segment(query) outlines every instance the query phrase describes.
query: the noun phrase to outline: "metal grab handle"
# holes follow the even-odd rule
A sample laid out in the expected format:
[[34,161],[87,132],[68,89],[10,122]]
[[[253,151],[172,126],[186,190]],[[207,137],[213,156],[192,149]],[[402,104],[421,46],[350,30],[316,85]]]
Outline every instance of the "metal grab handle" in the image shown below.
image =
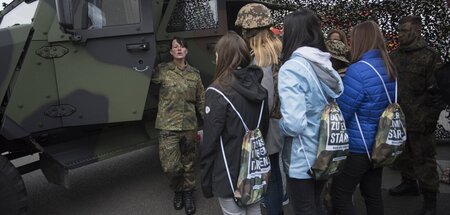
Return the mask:
[[138,43],[134,44],[127,44],[126,47],[128,51],[147,51],[151,48],[150,47],[149,43]]

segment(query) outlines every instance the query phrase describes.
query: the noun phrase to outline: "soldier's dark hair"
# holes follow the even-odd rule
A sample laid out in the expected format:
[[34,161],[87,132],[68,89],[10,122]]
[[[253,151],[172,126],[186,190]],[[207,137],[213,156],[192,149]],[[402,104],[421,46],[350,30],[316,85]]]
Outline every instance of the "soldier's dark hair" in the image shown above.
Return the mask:
[[283,62],[287,61],[295,50],[300,47],[307,46],[317,48],[324,52],[327,51],[324,40],[324,36],[321,30],[320,25],[320,21],[316,14],[311,10],[307,8],[302,8],[298,10],[289,14],[284,18],[282,55],[281,58]]
[[247,67],[251,61],[251,56],[247,45],[244,40],[238,34],[233,31],[231,31],[226,34],[220,38],[215,47],[215,52],[217,53],[216,72],[214,79],[214,82],[218,83],[221,86],[226,90],[229,88],[235,70],[240,67],[243,68]]
[[397,75],[394,65],[388,54],[386,46],[383,35],[377,23],[373,21],[365,21],[355,26],[352,31],[351,38],[351,60],[353,63],[359,61],[362,57],[367,51],[375,49],[380,50],[382,58],[386,67],[386,71],[388,75],[391,80],[396,79]]
[[184,38],[178,37],[172,37],[174,38],[170,41],[174,41],[174,40],[183,47],[186,48],[188,48],[188,46]]
[[402,18],[399,20],[399,24],[411,23],[413,25],[417,27],[421,28],[422,26],[421,18],[418,16],[414,16],[410,15],[412,16],[407,16]]

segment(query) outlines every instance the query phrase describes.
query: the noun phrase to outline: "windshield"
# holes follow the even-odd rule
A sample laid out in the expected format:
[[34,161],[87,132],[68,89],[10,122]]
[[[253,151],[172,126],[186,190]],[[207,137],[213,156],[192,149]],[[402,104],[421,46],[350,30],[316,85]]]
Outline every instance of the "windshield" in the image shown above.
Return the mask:
[[31,3],[27,3],[23,2],[3,16],[3,18],[1,21],[0,25],[0,29],[8,27],[19,24],[28,24],[32,23],[32,19],[36,10],[39,1],[35,1]]

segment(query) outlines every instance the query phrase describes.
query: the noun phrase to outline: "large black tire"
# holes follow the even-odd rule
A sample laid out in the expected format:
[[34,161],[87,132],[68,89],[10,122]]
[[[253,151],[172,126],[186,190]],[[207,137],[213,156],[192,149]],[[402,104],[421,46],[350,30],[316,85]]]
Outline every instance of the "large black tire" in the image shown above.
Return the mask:
[[9,160],[5,156],[0,155],[0,214],[17,215],[21,215],[26,214],[27,210],[27,194],[25,186],[21,175]]

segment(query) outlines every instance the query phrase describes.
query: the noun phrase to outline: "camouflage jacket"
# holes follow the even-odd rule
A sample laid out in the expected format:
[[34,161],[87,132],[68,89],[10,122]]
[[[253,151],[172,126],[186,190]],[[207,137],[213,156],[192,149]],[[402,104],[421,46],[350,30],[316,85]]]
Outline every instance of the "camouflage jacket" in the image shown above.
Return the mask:
[[440,97],[436,91],[436,82],[434,74],[436,69],[440,64],[441,60],[439,54],[432,48],[427,45],[425,41],[421,41],[406,47],[401,46],[390,54],[390,56],[398,72],[398,101],[404,112],[406,120],[406,127],[408,131],[414,131],[426,133],[430,133],[434,130],[437,118],[439,113],[442,108]]
[[158,65],[152,77],[152,82],[156,84],[161,84],[159,99],[158,112],[155,126],[157,129],[174,131],[193,130],[197,128],[197,112],[203,119],[204,111],[204,87],[202,83],[199,70],[189,65],[184,70],[180,70],[173,61],[168,63],[163,63]]

